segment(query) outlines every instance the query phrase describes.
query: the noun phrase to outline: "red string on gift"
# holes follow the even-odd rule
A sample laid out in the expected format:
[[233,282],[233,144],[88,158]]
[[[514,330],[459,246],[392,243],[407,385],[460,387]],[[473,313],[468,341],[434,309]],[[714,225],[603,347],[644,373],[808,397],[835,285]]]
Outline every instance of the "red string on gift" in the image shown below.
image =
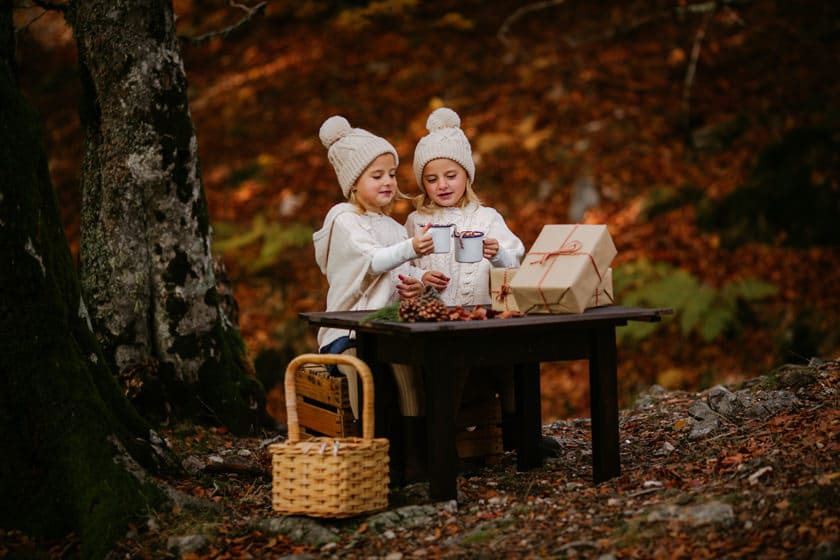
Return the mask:
[[553,256],[584,254],[579,252],[582,246],[581,242],[577,240],[573,240],[567,247],[565,241],[561,244],[561,248],[554,251],[546,252],[532,252],[531,255],[544,255],[539,260],[533,261],[529,264],[538,264],[543,265],[547,259]]
[[502,282],[499,288],[498,292],[492,290],[491,293],[497,293],[496,298],[497,301],[504,304],[504,311],[509,311],[507,298],[511,294],[511,290],[507,282],[508,271],[504,269],[503,274]]
[[506,297],[510,294],[510,287],[506,284],[502,284],[499,289],[496,297],[497,301],[501,302],[505,301]]
[[503,273],[503,277],[501,286],[499,291],[498,300],[504,302],[504,310],[509,311],[508,301],[508,297],[511,293],[511,290],[507,282],[508,271],[506,269]]
[[[579,240],[568,241],[578,227],[577,223],[569,233],[560,245],[560,248],[554,251],[544,252],[531,252],[530,255],[542,255],[542,258],[528,263],[542,265],[551,257],[587,255],[598,277],[600,285],[602,277],[594,258],[590,253],[580,251],[582,244]],[[550,303],[548,302],[542,289],[542,284],[552,269],[556,261],[556,257],[546,269],[537,284],[537,290],[542,300],[545,307],[550,310]]]

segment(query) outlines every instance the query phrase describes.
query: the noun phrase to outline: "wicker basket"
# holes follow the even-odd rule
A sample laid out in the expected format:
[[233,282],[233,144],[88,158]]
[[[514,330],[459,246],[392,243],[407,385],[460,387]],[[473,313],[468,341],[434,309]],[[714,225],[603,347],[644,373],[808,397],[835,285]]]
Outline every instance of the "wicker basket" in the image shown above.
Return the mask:
[[[299,514],[320,517],[348,517],[387,508],[389,481],[389,440],[382,438],[374,438],[374,397],[373,382],[370,370],[364,362],[353,356],[341,354],[301,354],[289,363],[285,376],[285,395],[287,410],[288,440],[284,443],[271,445],[273,479],[272,486],[272,504],[274,511],[286,514]],[[347,364],[355,368],[362,382],[363,399],[362,420],[363,438],[318,437],[301,441],[295,386],[295,371],[306,363]]]

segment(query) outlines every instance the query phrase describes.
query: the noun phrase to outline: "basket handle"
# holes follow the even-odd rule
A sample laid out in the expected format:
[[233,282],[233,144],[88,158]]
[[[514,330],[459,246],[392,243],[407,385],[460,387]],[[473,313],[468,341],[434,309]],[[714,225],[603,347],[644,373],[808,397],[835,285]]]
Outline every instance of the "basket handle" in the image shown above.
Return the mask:
[[288,443],[295,443],[300,440],[300,432],[295,383],[295,373],[300,366],[307,363],[330,364],[345,364],[354,367],[362,381],[362,397],[363,401],[362,422],[363,439],[372,440],[374,436],[374,391],[372,374],[367,364],[355,356],[343,354],[318,354],[310,353],[300,355],[291,360],[286,369],[284,384],[287,415]]

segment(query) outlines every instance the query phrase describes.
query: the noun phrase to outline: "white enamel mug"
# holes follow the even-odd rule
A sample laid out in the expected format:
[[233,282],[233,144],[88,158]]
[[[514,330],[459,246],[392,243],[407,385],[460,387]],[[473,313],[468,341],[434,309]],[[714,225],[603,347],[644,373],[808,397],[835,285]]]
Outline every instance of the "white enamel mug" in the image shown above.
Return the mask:
[[456,241],[455,242],[455,258],[457,262],[467,263],[478,262],[482,260],[483,256],[483,248],[484,232],[476,231],[455,232]]
[[[452,224],[432,224],[428,231],[428,232],[432,237],[434,244],[434,253],[449,253],[451,249],[451,238]],[[425,225],[420,227],[425,227]]]

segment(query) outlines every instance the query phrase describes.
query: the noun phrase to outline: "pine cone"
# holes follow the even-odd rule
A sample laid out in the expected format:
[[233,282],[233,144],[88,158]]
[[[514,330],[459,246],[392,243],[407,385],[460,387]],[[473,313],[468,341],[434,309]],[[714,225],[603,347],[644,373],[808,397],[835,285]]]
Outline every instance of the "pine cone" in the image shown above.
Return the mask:
[[418,321],[422,321],[431,322],[447,320],[449,319],[449,313],[445,304],[440,299],[436,299],[423,304],[422,304],[418,311]]
[[398,313],[401,320],[407,322],[415,322],[417,319],[420,306],[419,298],[416,297],[407,299],[400,302]]
[[424,289],[423,293],[419,296],[401,301],[399,309],[399,315],[401,319],[406,322],[413,322],[422,321],[429,322],[440,321],[449,319],[449,312],[435,288],[427,285]]

